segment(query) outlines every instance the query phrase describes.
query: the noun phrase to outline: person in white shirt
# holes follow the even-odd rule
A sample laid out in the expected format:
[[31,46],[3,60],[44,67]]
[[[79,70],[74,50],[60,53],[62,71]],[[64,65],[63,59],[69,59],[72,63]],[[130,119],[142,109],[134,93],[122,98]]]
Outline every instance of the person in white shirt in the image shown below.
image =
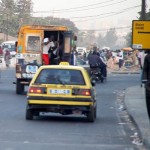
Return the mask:
[[123,65],[123,60],[124,62],[123,57],[123,53],[120,49],[117,55],[119,59],[119,64],[118,62],[119,67],[119,71]]
[[43,50],[42,57],[44,66],[45,65],[49,65],[50,64],[48,50],[49,52],[50,45],[51,45],[48,38],[44,38],[43,43]]

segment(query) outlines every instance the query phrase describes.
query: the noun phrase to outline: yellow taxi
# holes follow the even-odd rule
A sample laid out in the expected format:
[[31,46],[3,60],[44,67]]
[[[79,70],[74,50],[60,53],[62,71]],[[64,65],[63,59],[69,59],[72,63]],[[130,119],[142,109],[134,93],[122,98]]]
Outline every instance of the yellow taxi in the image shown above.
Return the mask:
[[34,116],[39,116],[40,112],[49,113],[47,112],[59,113],[63,115],[68,115],[73,114],[78,115],[82,115],[86,116],[88,121],[90,122],[94,122],[96,118],[96,92],[94,87],[95,83],[91,81],[88,73],[87,70],[82,67],[78,66],[72,66],[67,63],[67,62],[63,62],[59,65],[49,65],[41,66],[38,70],[31,82],[27,93],[27,99],[26,116],[26,120],[30,120],[34,119]]

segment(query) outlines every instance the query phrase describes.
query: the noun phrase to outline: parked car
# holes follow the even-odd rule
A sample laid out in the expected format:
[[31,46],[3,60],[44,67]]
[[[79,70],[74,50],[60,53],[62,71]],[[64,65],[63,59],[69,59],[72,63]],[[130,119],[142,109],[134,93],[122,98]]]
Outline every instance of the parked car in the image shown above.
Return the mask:
[[63,115],[68,115],[72,114],[77,115],[82,115],[86,116],[88,121],[93,123],[96,117],[96,105],[97,107],[96,98],[96,92],[94,86],[94,82],[90,81],[90,78],[88,72],[83,67],[77,66],[72,66],[65,62],[65,63],[58,65],[49,65],[41,66],[38,70],[31,82],[27,93],[27,97],[26,118],[28,120],[32,120],[35,116],[39,116],[41,111],[42,112],[48,113],[47,112],[59,113]]

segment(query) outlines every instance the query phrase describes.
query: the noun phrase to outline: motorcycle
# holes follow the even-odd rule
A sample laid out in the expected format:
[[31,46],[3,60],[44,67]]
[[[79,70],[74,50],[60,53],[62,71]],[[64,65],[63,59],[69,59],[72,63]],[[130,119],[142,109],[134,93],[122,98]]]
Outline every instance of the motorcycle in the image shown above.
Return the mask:
[[100,81],[101,81],[102,84],[104,81],[104,77],[103,77],[101,72],[100,69],[101,68],[96,67],[98,68],[91,68],[90,74],[91,78],[91,80]]

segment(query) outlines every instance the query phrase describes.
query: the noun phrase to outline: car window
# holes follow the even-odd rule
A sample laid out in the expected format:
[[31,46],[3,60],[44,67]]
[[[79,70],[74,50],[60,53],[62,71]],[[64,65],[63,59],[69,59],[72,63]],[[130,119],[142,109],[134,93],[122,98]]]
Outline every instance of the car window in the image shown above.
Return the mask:
[[63,69],[43,69],[40,73],[35,81],[35,83],[48,84],[59,84],[76,85],[85,85],[85,84],[84,78],[81,71],[79,70]]

